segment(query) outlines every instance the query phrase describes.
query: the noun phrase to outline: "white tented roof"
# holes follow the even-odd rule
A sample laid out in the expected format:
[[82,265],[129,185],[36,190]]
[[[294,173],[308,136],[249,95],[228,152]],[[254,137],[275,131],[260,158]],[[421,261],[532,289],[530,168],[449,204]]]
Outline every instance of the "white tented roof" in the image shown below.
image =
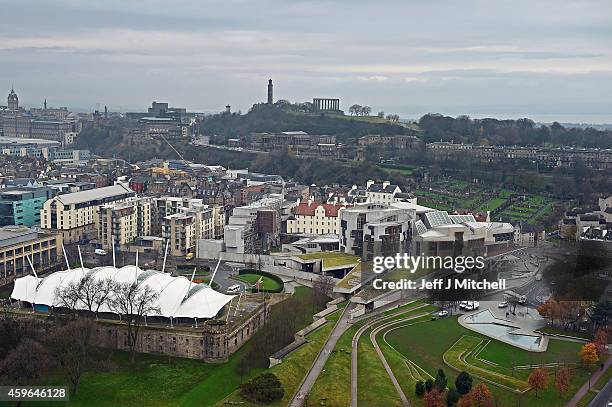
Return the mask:
[[[110,279],[120,284],[136,282],[138,285],[151,287],[158,295],[155,306],[159,308],[159,313],[150,314],[149,316],[196,318],[212,318],[235,297],[214,291],[209,285],[192,283],[185,277],[174,277],[169,274],[153,270],[143,270],[134,266],[126,266],[119,268],[105,266],[91,269],[83,268],[78,268],[67,271],[59,271],[51,274],[42,279],[38,279],[30,275],[16,279],[11,298],[17,300],[24,301],[39,305],[58,306],[56,295],[57,289],[67,286],[71,282],[77,282],[86,275],[90,275],[97,280],[103,280]],[[104,306],[99,312],[113,312],[108,307]],[[81,303],[76,306],[84,307]]]

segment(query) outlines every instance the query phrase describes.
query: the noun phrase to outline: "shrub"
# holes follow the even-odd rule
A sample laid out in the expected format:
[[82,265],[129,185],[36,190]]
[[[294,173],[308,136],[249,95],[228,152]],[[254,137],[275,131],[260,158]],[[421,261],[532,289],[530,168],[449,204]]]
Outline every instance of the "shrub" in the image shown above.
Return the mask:
[[431,379],[427,379],[425,382],[425,388],[427,392],[431,391],[434,386],[434,381]]
[[260,375],[241,385],[241,395],[250,401],[258,403],[267,404],[282,399],[284,395],[284,390],[281,383],[277,377],[277,376],[271,373],[266,373]]
[[455,386],[459,394],[464,395],[470,392],[471,388],[472,388],[473,380],[469,373],[462,371],[457,377],[455,381]]
[[423,396],[425,392],[425,383],[421,380],[420,380],[416,382],[415,387],[415,394],[419,397]]

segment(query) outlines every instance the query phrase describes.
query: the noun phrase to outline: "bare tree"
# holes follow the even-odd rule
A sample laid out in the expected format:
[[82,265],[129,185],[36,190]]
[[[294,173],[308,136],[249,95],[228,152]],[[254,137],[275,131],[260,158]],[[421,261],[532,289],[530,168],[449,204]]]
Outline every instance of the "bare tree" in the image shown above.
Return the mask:
[[362,110],[362,106],[357,104],[355,104],[349,107],[349,113],[352,115],[360,115]]
[[109,303],[111,294],[117,289],[117,283],[113,280],[109,278],[107,279],[95,279],[92,275],[87,275],[80,279],[78,292],[80,300],[91,313],[97,314],[102,306]]
[[57,361],[57,365],[70,381],[72,394],[76,394],[81,379],[84,373],[95,370],[99,361],[97,349],[94,345],[95,326],[95,322],[87,319],[76,319],[62,325],[56,325],[52,330],[48,339],[49,347],[54,357]]
[[88,274],[83,277],[78,281],[73,281],[62,287],[58,287],[56,291],[57,305],[73,311],[79,306],[83,307],[93,314],[97,314],[102,306],[109,303],[111,294],[117,289],[117,283],[110,279],[97,279],[93,276]]
[[72,281],[62,287],[57,287],[55,290],[56,306],[68,309],[72,311],[76,310],[78,304],[80,300],[79,283],[75,281]]
[[314,299],[319,305],[324,305],[332,295],[334,284],[333,277],[323,274],[321,274],[314,282],[313,286],[314,294],[315,294]]
[[135,351],[141,327],[147,315],[157,315],[161,311],[155,305],[158,295],[151,287],[134,283],[124,283],[117,286],[114,294],[110,303],[111,308],[115,313],[119,314],[124,322],[127,326],[127,342],[131,357],[132,362],[134,361]]
[[0,363],[0,383],[8,385],[26,385],[33,384],[44,376],[50,367],[50,361],[48,351],[37,341],[29,338],[25,338],[12,350],[6,356]]

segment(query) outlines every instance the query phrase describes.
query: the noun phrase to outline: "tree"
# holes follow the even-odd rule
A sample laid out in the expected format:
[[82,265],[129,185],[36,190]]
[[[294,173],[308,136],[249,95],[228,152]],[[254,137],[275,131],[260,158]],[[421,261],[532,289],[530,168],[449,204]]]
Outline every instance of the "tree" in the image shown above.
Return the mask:
[[442,369],[438,369],[437,374],[435,380],[435,388],[440,392],[444,391],[446,388],[448,379],[447,378],[445,373]]
[[550,320],[551,325],[554,325],[554,321],[558,318],[559,312],[559,305],[556,300],[551,297],[545,303],[540,305],[537,309],[538,312],[541,316]]
[[440,392],[435,389],[433,389],[425,393],[424,398],[424,403],[425,407],[446,407],[446,403],[443,396]]
[[363,106],[361,110],[361,114],[364,116],[369,116],[371,114],[372,108],[369,106]]
[[34,384],[43,377],[49,369],[51,363],[48,352],[39,342],[29,338],[25,338],[12,350],[6,356],[0,363],[0,383],[7,385],[19,385],[23,386],[27,385]]
[[261,404],[267,404],[282,399],[284,395],[284,390],[280,381],[277,376],[271,373],[264,373],[254,378],[240,386],[242,395],[249,400]]
[[415,387],[415,394],[419,397],[423,396],[425,392],[425,382],[421,380],[420,380],[416,382]]
[[448,407],[452,407],[456,405],[459,400],[461,395],[459,393],[455,388],[450,388],[448,392],[446,394],[446,402]]
[[566,393],[569,389],[571,378],[571,372],[569,368],[565,367],[558,371],[555,380],[555,386],[558,392],[562,395]]
[[538,395],[538,391],[545,388],[548,380],[548,374],[546,370],[542,368],[535,368],[531,373],[528,378],[528,384],[534,389],[536,394],[536,399]]
[[583,362],[588,366],[596,363],[599,359],[596,345],[593,343],[587,343],[580,350],[579,354]]
[[434,385],[434,381],[430,378],[428,378],[425,382],[425,388],[427,392],[429,392],[433,389]]
[[458,392],[462,395],[468,394],[472,388],[473,380],[470,374],[464,371],[462,371],[457,377],[455,381],[455,386]]
[[496,404],[491,393],[486,384],[482,382],[480,382],[468,393],[459,399],[458,407],[492,407]]
[[360,115],[362,110],[362,106],[358,104],[354,104],[349,107],[349,113],[352,115]]
[[78,387],[81,379],[84,374],[95,369],[99,360],[97,353],[97,349],[94,345],[94,338],[96,326],[94,322],[88,319],[76,319],[62,325],[56,325],[52,330],[49,336],[48,343],[53,356],[57,361],[57,365],[71,383],[72,394],[77,394]]
[[607,327],[607,321],[609,317],[612,312],[612,302],[608,301],[609,300],[604,300],[604,301],[597,303],[593,309],[592,316],[593,321],[600,327]]
[[377,114],[378,117],[380,118],[384,118],[385,116],[385,112],[383,111],[379,111]]
[[595,345],[597,350],[597,354],[600,359],[607,354],[608,335],[606,331],[602,329],[598,329],[594,336],[593,342]]
[[139,285],[135,282],[133,283],[125,283],[117,285],[115,293],[110,302],[110,306],[113,311],[121,316],[122,320],[127,326],[127,342],[128,348],[131,354],[131,360],[134,361],[136,344],[137,346],[141,326],[147,315],[156,315],[160,312],[159,308],[155,306],[158,296],[157,292],[147,285]]
[[313,290],[315,294],[315,300],[323,305],[329,300],[333,291],[334,286],[334,282],[332,277],[328,275],[322,274],[314,281]]

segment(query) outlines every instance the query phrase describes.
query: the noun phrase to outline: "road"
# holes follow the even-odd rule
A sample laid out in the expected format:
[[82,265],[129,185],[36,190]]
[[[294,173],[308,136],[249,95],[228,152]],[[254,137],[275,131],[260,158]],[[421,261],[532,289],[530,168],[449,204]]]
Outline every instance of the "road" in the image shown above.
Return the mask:
[[[608,357],[604,365],[604,369],[599,369],[591,375],[590,379],[582,386],[565,406],[566,407],[575,407],[580,400],[586,395],[592,385],[594,385],[612,364],[612,357]],[[598,395],[589,405],[589,407],[605,407],[612,396],[612,388],[609,382],[604,389]]]
[[301,407],[304,401],[304,396],[309,394],[317,379],[324,367],[339,338],[351,325],[349,318],[350,312],[354,306],[354,304],[350,302],[344,310],[340,318],[337,322],[325,344],[317,356],[312,366],[303,380],[298,390],[294,396],[289,406],[294,407]]

